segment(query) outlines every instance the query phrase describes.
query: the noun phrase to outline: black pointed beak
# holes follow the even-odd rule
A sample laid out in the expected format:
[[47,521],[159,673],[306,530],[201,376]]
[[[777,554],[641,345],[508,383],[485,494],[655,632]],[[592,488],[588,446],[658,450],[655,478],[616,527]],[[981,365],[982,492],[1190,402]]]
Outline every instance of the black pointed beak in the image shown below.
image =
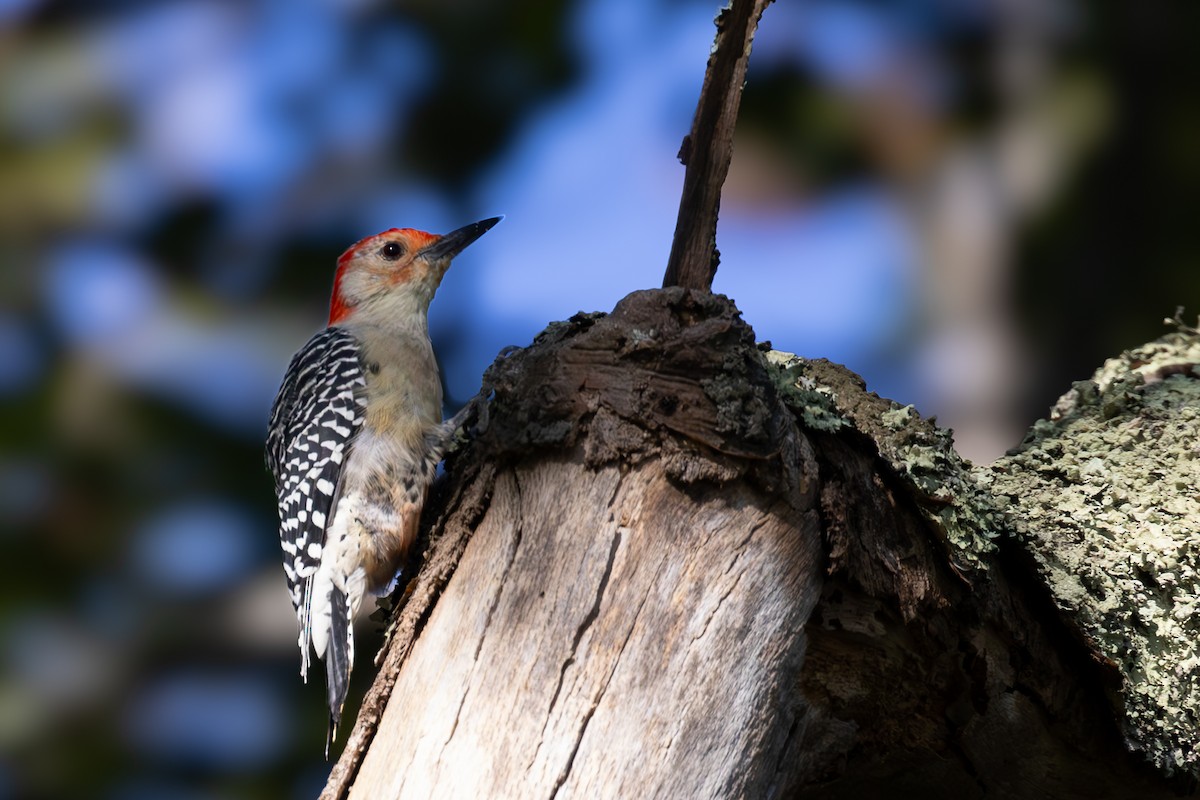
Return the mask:
[[421,257],[433,261],[452,258],[463,250],[502,220],[502,215],[470,224],[446,234],[437,241],[418,252]]

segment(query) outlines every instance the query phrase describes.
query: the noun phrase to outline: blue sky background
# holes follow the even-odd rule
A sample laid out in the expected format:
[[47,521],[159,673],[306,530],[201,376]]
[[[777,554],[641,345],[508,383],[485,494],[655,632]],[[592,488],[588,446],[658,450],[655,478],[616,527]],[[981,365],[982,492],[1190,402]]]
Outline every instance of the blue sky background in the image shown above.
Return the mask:
[[[497,213],[507,218],[454,263],[430,315],[451,403],[474,394],[482,371],[504,345],[526,345],[549,321],[611,307],[628,292],[661,284],[684,173],[675,156],[690,123],[713,35],[714,2],[635,0],[392,5],[368,0],[126,0],[119,2],[0,1],[0,527],[9,550],[0,587],[0,797],[174,798],[312,796],[325,778],[321,689],[300,686],[293,622],[278,562],[273,500],[261,453],[267,411],[289,357],[324,321],[335,259],[352,241],[395,225],[442,232]],[[1161,1],[1127,26],[1068,2],[778,0],[766,13],[751,63],[746,106],[717,233],[722,260],[713,289],[733,297],[759,336],[784,349],[848,364],[875,390],[953,425],[969,455],[985,462],[1016,442],[1036,413],[1104,356],[1158,334],[1157,321],[1199,290],[1191,223],[1196,122],[1156,76],[1172,75],[1183,98],[1197,86],[1188,44],[1193,14]],[[356,691],[370,678],[362,658]]]

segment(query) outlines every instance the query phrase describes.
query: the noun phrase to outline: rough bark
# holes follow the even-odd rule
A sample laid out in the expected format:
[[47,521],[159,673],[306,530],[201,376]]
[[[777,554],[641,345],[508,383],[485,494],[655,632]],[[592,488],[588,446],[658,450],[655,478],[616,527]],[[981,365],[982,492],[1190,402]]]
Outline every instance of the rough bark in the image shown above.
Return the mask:
[[[531,347],[498,360],[487,376],[494,389],[490,425],[451,459],[425,561],[402,604],[381,672],[327,788],[325,797],[1075,797],[1171,797],[1192,787],[1195,762],[1164,763],[1125,712],[1133,677],[1101,645],[1075,609],[1064,604],[1021,524],[1039,518],[953,456],[948,435],[910,411],[866,392],[856,377],[835,365],[762,352],[728,300],[679,288],[630,294],[609,316],[584,315],[550,326]],[[1195,369],[1175,361],[1175,380],[1197,383]],[[1153,742],[1185,743],[1171,728]]]

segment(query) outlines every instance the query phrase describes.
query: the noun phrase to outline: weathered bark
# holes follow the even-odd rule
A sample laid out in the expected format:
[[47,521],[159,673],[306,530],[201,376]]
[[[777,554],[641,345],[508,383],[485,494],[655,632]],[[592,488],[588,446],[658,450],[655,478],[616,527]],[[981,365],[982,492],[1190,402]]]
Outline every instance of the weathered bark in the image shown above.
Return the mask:
[[1168,797],[1188,788],[1195,761],[1153,766],[1123,712],[1128,676],[1046,582],[1039,551],[1014,535],[1029,518],[1018,500],[1002,504],[952,452],[948,435],[905,409],[866,393],[858,379],[838,366],[762,353],[728,300],[679,288],[631,294],[609,316],[585,315],[552,326],[529,348],[498,360],[488,374],[495,391],[489,426],[451,459],[429,548],[399,614],[383,667],[324,796],[329,797],[1011,797]]

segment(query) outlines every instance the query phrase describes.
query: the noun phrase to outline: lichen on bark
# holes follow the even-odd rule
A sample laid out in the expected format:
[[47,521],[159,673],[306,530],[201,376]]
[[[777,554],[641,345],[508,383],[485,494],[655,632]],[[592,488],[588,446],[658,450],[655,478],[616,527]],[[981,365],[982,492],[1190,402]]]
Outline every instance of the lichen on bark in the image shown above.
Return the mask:
[[983,559],[995,550],[995,539],[1003,533],[1005,517],[990,493],[981,489],[969,463],[954,451],[952,432],[922,417],[912,405],[904,406],[866,391],[861,378],[840,365],[821,359],[802,359],[790,353],[771,350],[765,360],[776,372],[776,385],[802,425],[809,430],[834,433],[850,427],[872,440],[880,455],[907,487],[922,513],[942,535],[954,565],[964,571],[983,569]]
[[1018,450],[978,474],[982,483],[1010,503],[1023,545],[1033,556],[1058,605],[1074,620],[1098,652],[1119,667],[1125,729],[1128,739],[1162,769],[1200,775],[1200,563],[1200,335],[1182,326],[1177,331],[1106,362],[1089,381],[1078,382],[1057,403],[1050,417],[1035,424]]

